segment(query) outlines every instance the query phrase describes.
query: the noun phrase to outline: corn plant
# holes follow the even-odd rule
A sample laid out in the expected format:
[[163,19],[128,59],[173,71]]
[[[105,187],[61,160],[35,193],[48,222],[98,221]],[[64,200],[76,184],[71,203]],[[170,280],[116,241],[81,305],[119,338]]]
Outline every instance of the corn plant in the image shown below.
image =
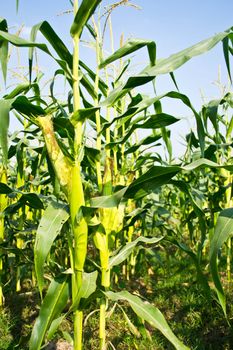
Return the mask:
[[[178,349],[189,349],[173,333],[159,309],[127,291],[113,291],[113,270],[131,257],[137,247],[144,248],[153,247],[164,239],[151,229],[143,230],[141,203],[162,186],[172,184],[189,196],[201,226],[201,211],[192,196],[186,184],[173,177],[203,168],[215,168],[233,171],[233,165],[219,164],[204,158],[206,138],[203,121],[192,105],[188,97],[177,91],[171,91],[159,96],[149,97],[135,91],[141,85],[151,82],[156,86],[156,76],[169,73],[175,83],[174,71],[193,57],[209,50],[222,41],[228,70],[230,69],[229,58],[232,49],[229,45],[232,35],[231,29],[216,35],[165,59],[157,60],[155,43],[150,40],[130,39],[108,57],[104,57],[100,20],[91,19],[102,0],[83,0],[80,4],[73,0],[74,19],[70,31],[73,44],[73,55],[48,22],[41,22],[32,28],[30,42],[8,32],[6,19],[1,20],[0,43],[0,58],[4,80],[6,78],[8,45],[29,48],[29,84],[20,86],[0,99],[1,119],[0,142],[3,160],[1,168],[0,207],[2,213],[0,220],[1,244],[4,239],[4,216],[10,215],[7,210],[7,199],[14,195],[16,199],[14,208],[23,210],[16,215],[24,219],[18,230],[25,228],[25,206],[38,210],[40,219],[34,243],[34,259],[36,279],[42,302],[40,312],[32,331],[29,348],[33,350],[40,349],[43,343],[50,339],[64,318],[73,314],[73,344],[75,350],[83,348],[83,314],[93,299],[99,304],[99,337],[100,349],[106,349],[107,345],[105,325],[108,301],[127,301],[136,314],[156,328]],[[196,121],[201,158],[189,164],[173,164],[172,153],[167,127],[179,121],[178,117],[162,112],[162,99],[166,97],[181,101],[191,109]],[[25,166],[25,149],[29,148],[26,141],[17,163],[18,170],[16,187],[7,185],[8,152],[8,133],[9,115],[13,112],[28,122],[24,126],[25,131],[32,135],[37,134],[35,162],[46,169],[43,175],[39,172],[39,190],[33,189],[33,180],[28,193],[22,171]],[[35,49],[41,50],[57,63],[58,69],[54,74],[50,88],[50,98],[46,100],[41,97],[38,77],[33,81],[32,69]],[[129,61],[123,63],[123,58],[144,47],[148,50],[149,64],[142,72],[125,80],[126,72],[129,68]],[[80,38],[86,29],[92,35],[96,49],[97,71],[92,70],[80,58]],[[168,163],[159,156],[153,157],[139,150],[145,146],[153,146],[159,140],[163,140],[168,150]],[[54,88],[56,78],[61,75],[66,79],[70,90],[61,102],[57,97]],[[111,79],[108,67],[120,59],[119,74]],[[151,133],[147,138],[137,139],[137,130],[146,130]],[[38,30],[44,36],[48,44],[37,43]],[[205,236],[203,230],[198,255],[202,252]],[[50,273],[50,284],[45,283],[45,267]],[[99,259],[93,258],[93,248],[98,253]],[[87,136],[90,129],[94,133],[94,137]],[[50,46],[56,52],[56,58],[51,52]],[[47,181],[48,188],[41,189]]]

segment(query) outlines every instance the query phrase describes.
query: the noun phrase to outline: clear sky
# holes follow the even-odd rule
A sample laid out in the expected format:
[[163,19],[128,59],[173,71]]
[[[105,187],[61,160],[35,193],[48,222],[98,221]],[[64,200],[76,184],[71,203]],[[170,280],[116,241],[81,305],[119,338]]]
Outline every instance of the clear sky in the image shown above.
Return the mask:
[[[124,37],[134,37],[154,40],[157,45],[157,52],[158,58],[163,58],[194,44],[206,38],[233,26],[233,0],[227,0],[169,0],[165,1],[159,0],[136,0],[130,2],[141,7],[141,10],[137,10],[132,7],[123,6],[115,10],[112,15],[112,19],[115,41],[115,49],[117,49],[121,33],[124,33]],[[71,10],[70,0],[42,0],[38,1],[32,0],[19,0],[19,11],[16,15],[15,0],[0,0],[0,16],[7,19],[11,32],[15,32],[24,23],[23,37],[27,37],[31,27],[42,20],[48,20],[55,30],[63,39],[70,48],[72,43],[68,33],[72,19],[72,14],[61,14],[67,10]],[[196,108],[200,108],[202,102],[201,91],[208,100],[220,96],[220,90],[212,83],[217,80],[219,67],[221,67],[223,85],[228,83],[221,43],[209,53],[194,59],[175,72],[176,78],[181,92],[187,94]],[[190,117],[190,112],[179,104],[165,102],[164,111],[188,120],[184,124],[179,123],[172,127],[177,149],[179,148],[177,141],[188,129],[193,122]],[[159,94],[175,88],[167,77],[160,77],[157,84]],[[146,50],[143,50],[137,57],[138,65],[133,68],[139,72],[147,63]],[[82,50],[83,60],[92,64],[94,60],[94,52],[86,48]],[[55,68],[52,63],[42,55],[40,62],[43,70]],[[104,5],[116,2],[107,0],[102,3],[104,13]]]

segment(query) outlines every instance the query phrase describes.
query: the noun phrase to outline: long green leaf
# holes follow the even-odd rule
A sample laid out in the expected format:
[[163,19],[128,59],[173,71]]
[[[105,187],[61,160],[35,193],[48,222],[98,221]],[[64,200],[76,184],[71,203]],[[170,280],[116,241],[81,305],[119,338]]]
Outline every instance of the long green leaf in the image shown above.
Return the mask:
[[[72,71],[73,61],[72,55],[64,43],[51,26],[47,21],[44,21],[32,27],[31,34],[31,43],[36,41],[37,32],[40,31],[41,33],[46,39],[53,48],[61,60],[57,61],[66,73]],[[96,75],[85,63],[80,60],[79,63],[80,67],[84,69],[88,74],[94,82],[96,78]],[[80,80],[82,84],[85,88],[89,89],[92,95],[94,94],[94,89],[88,81],[85,75]],[[30,78],[31,80],[31,75],[33,60],[33,53],[35,47],[30,47],[29,52],[29,68]],[[101,78],[99,80],[99,88],[105,97],[106,95],[107,86]],[[72,80],[70,74],[68,79],[72,84]],[[68,71],[67,66],[69,69]]]
[[45,337],[46,332],[50,326],[53,320],[57,318],[65,307],[67,303],[69,296],[69,289],[68,276],[66,275],[59,278],[54,279],[51,283],[41,306],[39,315],[34,325],[31,336],[29,344],[29,350],[40,350],[42,344]]
[[37,278],[38,284],[39,289],[41,294],[44,284],[44,279],[43,275],[44,271],[44,265],[48,254],[55,239],[60,232],[63,225],[68,219],[69,215],[64,204],[57,203],[55,202],[51,202],[45,211],[42,217],[37,231],[36,236],[34,251],[35,270]]
[[161,139],[162,136],[159,132],[158,134],[152,135],[150,135],[143,139],[139,142],[135,144],[126,150],[125,153],[126,154],[134,153],[136,151],[143,145],[149,145],[156,142],[160,139]]
[[[125,119],[129,120],[130,119],[137,114],[145,110],[152,105],[156,103],[162,99],[166,97],[180,100],[188,107],[189,107],[194,114],[196,120],[198,136],[203,156],[205,145],[205,132],[203,124],[200,116],[194,108],[191,103],[187,96],[179,92],[173,91],[169,92],[164,94],[153,98],[145,98],[134,106],[129,105],[129,107],[125,113],[112,119],[112,121],[108,123],[105,123],[102,129],[103,130],[110,127],[114,123],[122,119],[125,123]],[[120,92],[122,87],[119,87],[110,94],[108,98],[104,100],[101,104],[103,106],[111,106],[115,103],[119,96],[121,96]],[[118,94],[119,91],[119,95]]]
[[233,235],[233,208],[223,209],[220,214],[218,218],[212,239],[210,243],[210,264],[211,272],[219,302],[226,317],[227,317],[226,306],[226,299],[224,291],[221,282],[218,271],[218,253],[223,244],[227,241],[227,239]]
[[141,175],[138,179],[132,182],[129,186],[124,196],[126,198],[133,198],[135,199],[143,197],[157,188],[169,182],[171,178],[175,176],[181,169],[179,166],[169,166],[165,167],[161,166],[153,166],[152,168],[148,170],[145,174]]
[[124,187],[124,188],[112,194],[113,195],[105,196],[95,197],[91,199],[91,207],[94,208],[108,208],[117,207],[124,196],[125,193],[127,189],[127,187]]
[[162,237],[155,237],[151,238],[143,237],[138,237],[137,239],[131,242],[126,244],[116,255],[112,256],[109,260],[109,266],[110,268],[114,266],[118,265],[128,258],[128,257],[132,252],[136,246],[144,247],[143,246],[142,244],[155,244],[159,242],[164,238]]
[[0,194],[9,194],[13,192],[13,191],[9,186],[4,183],[1,183],[0,181]]
[[112,91],[108,97],[107,102],[109,103],[111,100],[111,103],[115,102],[130,91],[132,89],[136,87],[147,83],[153,80],[156,76],[173,72],[194,57],[205,53],[213,48],[217,44],[225,38],[231,34],[229,29],[227,31],[217,34],[212,37],[202,41],[188,48],[177,53],[172,55],[165,59],[158,60],[155,66],[146,67],[142,72],[137,75],[131,77],[127,80],[126,84],[123,84]]
[[0,144],[2,151],[3,159],[3,163],[6,167],[7,164],[8,156],[8,137],[9,119],[9,115],[11,107],[13,101],[12,99],[8,100],[2,99],[0,101]]
[[98,109],[99,111],[99,107],[89,107],[91,108],[80,109],[75,112],[71,117],[70,119],[73,124],[75,125],[76,123],[80,121],[84,121],[85,119],[89,119],[93,120],[93,117],[95,117],[95,114]]
[[4,96],[5,99],[12,99],[23,93],[24,93],[28,92],[31,88],[35,86],[36,84],[35,85],[33,84],[25,83],[27,84],[20,84],[15,87],[11,92]]
[[95,11],[95,10],[102,0],[83,0],[75,16],[74,21],[71,27],[70,34],[71,32],[72,37],[76,36],[80,37],[83,29],[89,19]]
[[156,328],[174,345],[177,350],[188,350],[189,348],[182,343],[175,335],[172,331],[160,310],[154,306],[148,303],[144,303],[138,296],[133,295],[126,291],[124,291],[117,293],[109,292],[105,292],[105,295],[110,299],[114,301],[123,300],[128,302],[132,308],[135,313],[144,320],[151,324],[152,326]]
[[47,332],[46,339],[47,341],[51,340],[58,328],[62,322],[66,317],[66,314],[63,314],[63,315],[53,320]]
[[[69,76],[71,75],[70,71],[66,62],[62,60],[56,59],[49,50],[46,44],[41,43],[37,43],[30,41],[26,40],[15,35],[10,34],[0,30],[0,40],[5,40],[9,42],[13,45],[18,47],[37,48],[38,48],[47,54],[55,60],[59,65],[68,75]],[[30,68],[30,64],[29,62],[29,66]]]
[[151,58],[151,64],[153,65],[155,64],[156,54],[156,46],[154,42],[152,41],[145,40],[141,39],[129,39],[124,45],[105,60],[100,63],[99,67],[102,68],[106,67],[107,65],[140,49],[146,46],[147,46],[150,58]]
[[[141,123],[133,122],[131,127],[125,135],[124,137],[115,142],[112,142],[106,145],[106,148],[113,148],[115,145],[125,143],[136,129],[154,129],[152,130],[160,129],[163,127],[168,126],[175,123],[179,121],[180,120],[171,115],[163,113],[159,113],[161,114],[151,115],[145,122]],[[144,119],[144,117],[141,118]]]
[[68,315],[69,314],[74,311],[79,307],[81,299],[88,299],[91,294],[95,292],[96,288],[96,282],[98,275],[98,271],[93,271],[95,272],[87,273],[83,273],[82,285],[74,301],[69,309],[69,311],[65,314],[53,320],[49,329],[47,333],[47,339],[50,340],[53,336],[57,329],[61,323]]
[[[38,30],[39,31],[40,31],[51,45],[60,58],[67,64],[70,69],[72,69],[72,56],[71,54],[63,42],[53,29],[50,24],[46,21],[45,21],[33,26],[31,32],[30,38],[31,42],[35,42]],[[30,47],[29,51],[29,55],[30,81],[31,79],[31,75],[33,60],[33,56],[34,48],[36,47]]]
[[98,272],[96,271],[89,273],[83,273],[82,285],[81,286],[76,297],[69,310],[69,312],[76,310],[79,307],[81,299],[88,299],[91,294],[95,292],[96,288],[96,283],[98,275]]
[[146,172],[137,179],[132,182],[128,187],[124,195],[125,198],[132,198],[136,199],[141,198],[152,192],[157,188],[165,184],[169,183],[172,178],[177,174],[182,171],[192,171],[197,170],[203,168],[212,168],[216,169],[223,168],[229,171],[233,172],[233,165],[219,165],[216,163],[204,158],[199,159],[185,166],[180,166],[176,165],[172,166],[153,166]]
[[18,112],[30,118],[30,121],[35,122],[36,122],[34,118],[35,118],[38,116],[46,115],[45,114],[45,110],[41,107],[37,105],[32,104],[26,97],[27,96],[19,96],[13,100],[12,105],[11,107],[15,109]]
[[199,225],[201,233],[201,249],[202,249],[204,242],[206,238],[206,223],[205,214],[201,207],[198,204],[195,199],[191,190],[191,187],[185,182],[181,180],[172,180],[169,182],[177,187],[188,196],[192,205],[194,211],[199,220]]
[[[8,41],[2,38],[0,41],[0,59],[2,71],[4,81],[6,82],[7,71],[8,55]],[[0,19],[0,30],[6,32],[8,31],[7,21],[5,19],[1,18]]]
[[182,170],[189,171],[195,170],[207,167],[208,168],[223,168],[227,170],[232,172],[233,170],[233,165],[229,164],[224,165],[220,165],[214,162],[204,158],[201,158],[187,165],[182,167]]
[[225,61],[228,73],[231,83],[232,83],[231,72],[230,68],[229,51],[229,38],[227,37],[226,36],[223,40],[223,49]]
[[[166,74],[172,72],[194,57],[202,54],[210,50],[217,44],[229,35],[230,31],[224,31],[226,32],[219,33],[194,45],[179,52],[165,59],[161,59],[155,66],[144,69],[138,76],[129,78],[127,82],[124,87],[125,89],[129,88],[131,89],[139,85],[143,84],[148,82],[148,76],[152,80],[157,76],[162,74]],[[140,78],[140,84],[139,84],[139,80],[135,81],[135,78]]]

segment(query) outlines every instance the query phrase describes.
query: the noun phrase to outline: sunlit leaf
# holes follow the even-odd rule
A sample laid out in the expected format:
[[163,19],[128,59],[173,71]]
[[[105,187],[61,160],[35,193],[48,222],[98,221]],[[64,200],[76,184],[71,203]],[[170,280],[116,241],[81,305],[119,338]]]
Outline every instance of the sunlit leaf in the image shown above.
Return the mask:
[[[8,55],[8,41],[3,38],[1,38],[0,41],[0,59],[2,71],[4,81],[6,82],[7,71]],[[7,21],[5,19],[1,18],[0,19],[0,30],[6,32],[8,31]]]
[[144,247],[143,243],[144,244],[155,244],[159,242],[164,238],[162,237],[155,237],[151,238],[145,237],[138,237],[137,239],[133,241],[128,243],[118,252],[109,259],[109,266],[110,268],[119,264],[126,260],[133,251],[136,246],[140,247]]
[[69,294],[69,290],[68,275],[63,275],[65,276],[53,279],[49,287],[46,295],[41,306],[40,311],[33,328],[29,344],[29,350],[40,350],[47,331],[51,324],[53,320],[57,318],[66,306],[68,300]]
[[44,279],[43,275],[44,269],[44,265],[48,254],[53,243],[57,236],[60,232],[63,225],[68,219],[69,215],[64,204],[56,203],[57,202],[52,202],[47,208],[44,213],[39,224],[38,231],[37,229],[34,251],[35,268],[39,289],[41,294],[44,284]]
[[188,350],[189,348],[182,343],[175,335],[172,331],[165,319],[163,315],[158,308],[148,303],[143,302],[138,296],[133,295],[126,291],[116,293],[110,292],[104,292],[108,299],[115,301],[123,300],[128,302],[132,308],[135,313],[144,320],[146,321],[152,326],[156,328],[174,345],[177,350]]
[[227,317],[226,303],[226,299],[225,295],[219,275],[218,270],[218,253],[222,246],[227,240],[228,238],[233,236],[233,208],[228,208],[221,211],[218,218],[217,223],[215,227],[214,234],[211,240],[210,245],[210,265],[212,276],[214,283],[218,298],[220,304],[226,317]]
[[73,37],[76,36],[80,37],[83,29],[89,19],[95,11],[95,10],[102,0],[83,0],[75,16],[73,24],[72,24],[70,32]]

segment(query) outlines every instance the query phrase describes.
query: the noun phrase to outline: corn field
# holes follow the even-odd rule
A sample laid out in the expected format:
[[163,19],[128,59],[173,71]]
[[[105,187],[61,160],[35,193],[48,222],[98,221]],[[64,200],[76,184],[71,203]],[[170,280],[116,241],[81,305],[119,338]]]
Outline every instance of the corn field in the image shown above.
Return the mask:
[[[231,82],[230,62],[233,51],[233,32],[231,27],[164,59],[157,58],[156,44],[151,38],[147,40],[121,37],[118,49],[114,49],[111,17],[118,6],[138,7],[126,0],[116,2],[106,8],[101,7],[102,0],[69,0],[71,27],[65,29],[73,46],[72,53],[47,20],[34,25],[28,41],[8,26],[7,18],[0,18],[0,62],[2,78],[5,84],[0,100],[0,339],[0,349],[72,349],[76,350],[139,349],[233,349],[232,320],[232,248],[233,218],[232,185],[233,164],[232,159],[233,95],[230,89],[223,89],[218,99],[207,101],[199,111],[195,109],[190,98],[180,91],[176,79],[176,70],[194,58],[222,45],[226,68]],[[172,100],[174,105],[183,104],[195,119],[195,128],[185,135],[185,152],[179,159],[175,159],[171,135],[173,124],[180,122],[180,117],[166,112],[166,100]],[[12,52],[27,54],[27,69],[23,76],[15,74],[15,86],[7,85]],[[79,52],[87,32],[95,61],[95,69],[84,61]],[[43,73],[39,68],[39,55],[46,55],[56,66],[56,71],[50,71],[47,83],[43,84]],[[147,63],[141,72],[132,73],[131,60],[141,49],[145,50]],[[156,77],[167,74],[175,89],[158,96]],[[18,120],[20,127],[12,133],[9,129],[9,120]],[[105,40],[110,42],[113,52],[106,54]],[[152,87],[150,96],[144,93],[144,85]],[[64,87],[62,95],[57,93],[59,85]],[[16,8],[20,11],[20,1],[16,1]]]

